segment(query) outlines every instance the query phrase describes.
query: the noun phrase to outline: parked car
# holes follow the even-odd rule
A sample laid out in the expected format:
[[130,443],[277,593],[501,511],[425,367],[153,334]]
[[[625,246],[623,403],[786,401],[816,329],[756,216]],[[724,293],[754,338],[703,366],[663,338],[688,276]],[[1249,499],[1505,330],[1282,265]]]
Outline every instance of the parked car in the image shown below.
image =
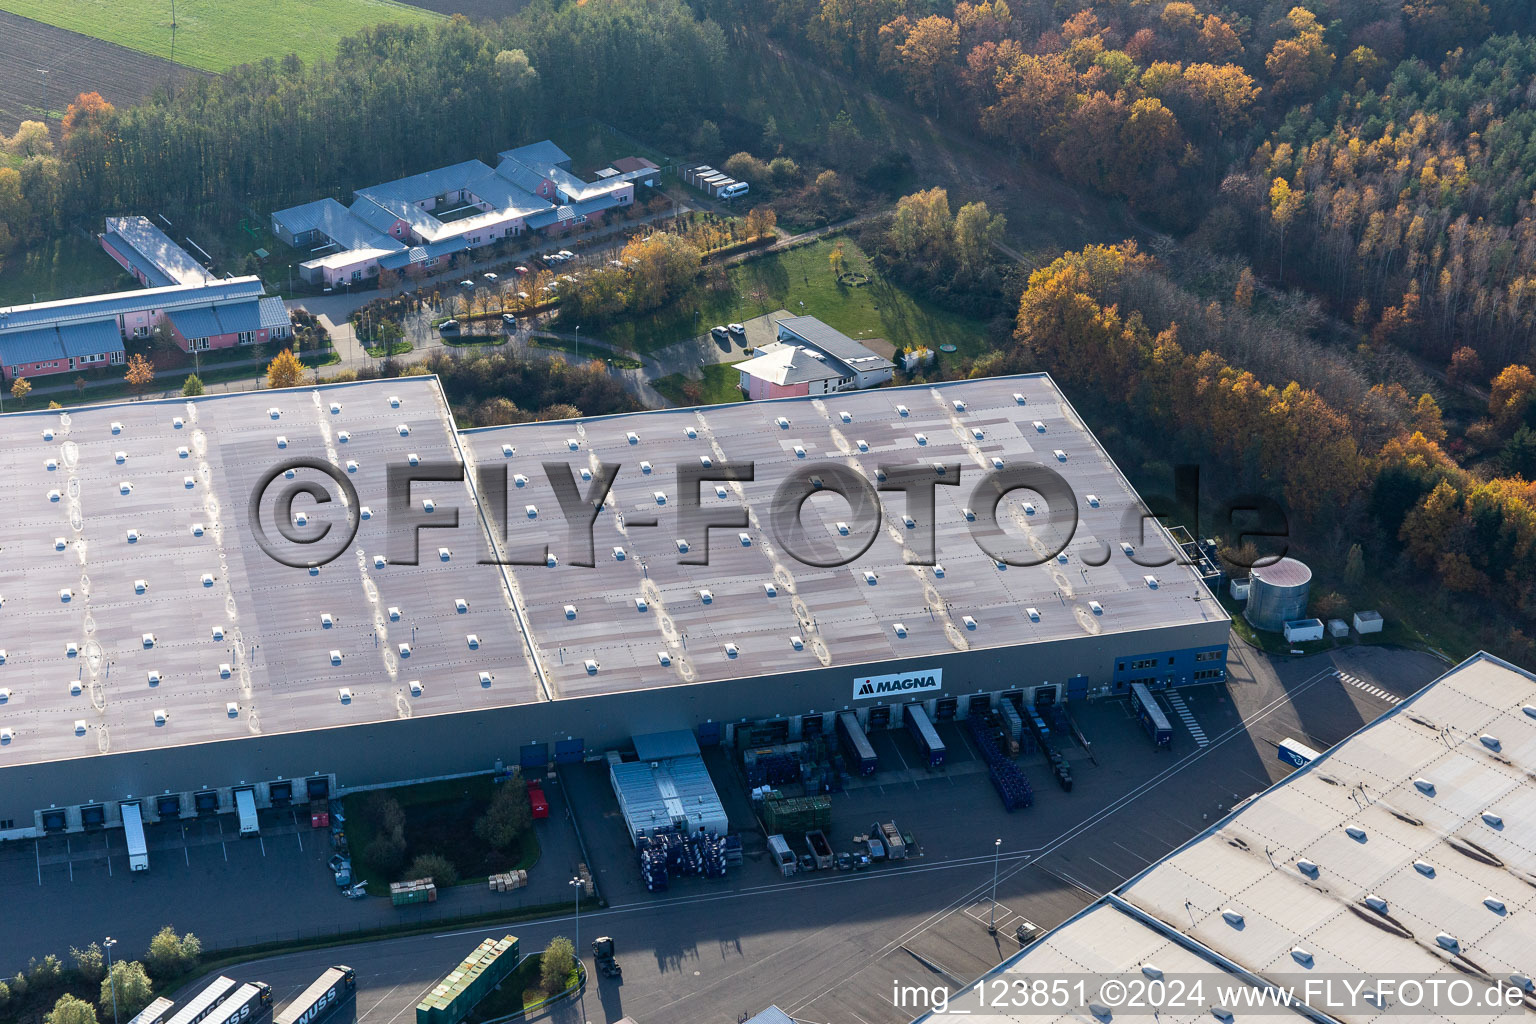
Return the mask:
[[514,271],[519,275],[526,275],[530,272],[527,266],[519,265],[514,267]]
[[865,870],[869,868],[871,864],[871,859],[868,854],[862,853],[856,853],[853,857],[853,866],[854,870],[859,871]]
[[510,329],[515,329],[517,326],[517,320],[514,314],[503,313],[501,318],[504,326]]
[[726,327],[722,325],[717,325],[711,329],[711,335],[720,340],[725,340],[729,338],[729,333]]
[[466,279],[459,282],[460,286],[467,289],[471,289],[475,287],[475,282],[471,279]]
[[458,331],[461,328],[459,322],[455,319],[449,319],[442,322],[439,326],[440,333],[449,333]]
[[558,254],[561,258],[569,260],[574,258],[574,253],[568,250],[561,249]]
[[486,272],[481,275],[485,280],[493,282],[498,279],[498,275],[493,272]]
[[731,334],[738,335],[744,335],[744,326],[739,323],[732,323],[728,325],[728,330]]
[[853,866],[853,857],[851,853],[847,852],[841,852],[837,854],[836,863],[837,869],[841,871],[851,870]]

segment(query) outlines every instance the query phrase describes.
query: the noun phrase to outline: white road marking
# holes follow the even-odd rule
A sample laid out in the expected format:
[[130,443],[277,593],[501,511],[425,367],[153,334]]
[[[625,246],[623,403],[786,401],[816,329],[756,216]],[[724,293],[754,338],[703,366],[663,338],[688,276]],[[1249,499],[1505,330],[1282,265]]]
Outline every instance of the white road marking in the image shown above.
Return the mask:
[[1190,710],[1180,694],[1174,690],[1169,690],[1166,694],[1169,703],[1189,731],[1199,747],[1206,747],[1210,742],[1198,721]]

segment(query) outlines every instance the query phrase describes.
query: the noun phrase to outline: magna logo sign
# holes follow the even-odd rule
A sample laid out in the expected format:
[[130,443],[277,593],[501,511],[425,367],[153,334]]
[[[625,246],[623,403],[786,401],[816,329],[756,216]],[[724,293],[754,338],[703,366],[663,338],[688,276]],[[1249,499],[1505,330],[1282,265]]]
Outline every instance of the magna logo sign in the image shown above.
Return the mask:
[[853,699],[857,700],[888,696],[900,696],[913,693],[942,689],[942,669],[927,669],[873,677],[857,677],[854,682]]

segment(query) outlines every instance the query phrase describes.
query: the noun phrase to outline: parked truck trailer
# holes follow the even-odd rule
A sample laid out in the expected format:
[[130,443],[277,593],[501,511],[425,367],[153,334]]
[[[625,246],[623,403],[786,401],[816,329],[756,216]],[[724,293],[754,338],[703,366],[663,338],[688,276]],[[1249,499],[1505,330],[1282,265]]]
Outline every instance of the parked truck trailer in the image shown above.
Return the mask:
[[905,724],[919,751],[928,767],[938,767],[944,765],[947,752],[944,744],[933,727],[923,707],[918,704],[908,704],[904,710]]
[[122,803],[120,807],[128,853],[130,871],[143,871],[148,869],[149,865],[147,854],[147,848],[140,805],[136,803]]
[[205,1018],[206,1024],[257,1024],[271,1013],[272,999],[270,986],[260,981],[241,985]]
[[253,789],[237,789],[234,793],[239,820],[241,837],[247,837],[259,834],[259,827]]
[[173,1000],[167,997],[158,997],[130,1020],[128,1024],[163,1024],[175,1004]]
[[354,968],[338,964],[328,969],[289,1005],[274,1017],[273,1024],[318,1024],[331,1018],[339,1008],[349,1003],[355,995],[356,980]]
[[837,730],[841,748],[849,766],[857,775],[866,776],[874,774],[878,766],[877,756],[854,712],[849,711],[837,714]]
[[211,1014],[238,988],[238,984],[232,979],[226,976],[220,976],[212,981],[170,1017],[167,1024],[198,1024],[203,1021]]

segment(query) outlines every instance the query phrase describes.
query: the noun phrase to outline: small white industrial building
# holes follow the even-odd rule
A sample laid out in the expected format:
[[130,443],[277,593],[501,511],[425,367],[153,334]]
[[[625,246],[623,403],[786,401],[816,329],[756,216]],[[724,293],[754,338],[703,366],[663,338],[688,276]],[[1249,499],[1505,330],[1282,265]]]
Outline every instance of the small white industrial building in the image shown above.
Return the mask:
[[1377,633],[1382,631],[1384,620],[1379,611],[1371,610],[1367,610],[1354,613],[1353,624],[1355,631],[1360,634]]
[[1286,621],[1283,627],[1284,639],[1289,643],[1311,641],[1324,639],[1324,626],[1321,620],[1313,618]]

